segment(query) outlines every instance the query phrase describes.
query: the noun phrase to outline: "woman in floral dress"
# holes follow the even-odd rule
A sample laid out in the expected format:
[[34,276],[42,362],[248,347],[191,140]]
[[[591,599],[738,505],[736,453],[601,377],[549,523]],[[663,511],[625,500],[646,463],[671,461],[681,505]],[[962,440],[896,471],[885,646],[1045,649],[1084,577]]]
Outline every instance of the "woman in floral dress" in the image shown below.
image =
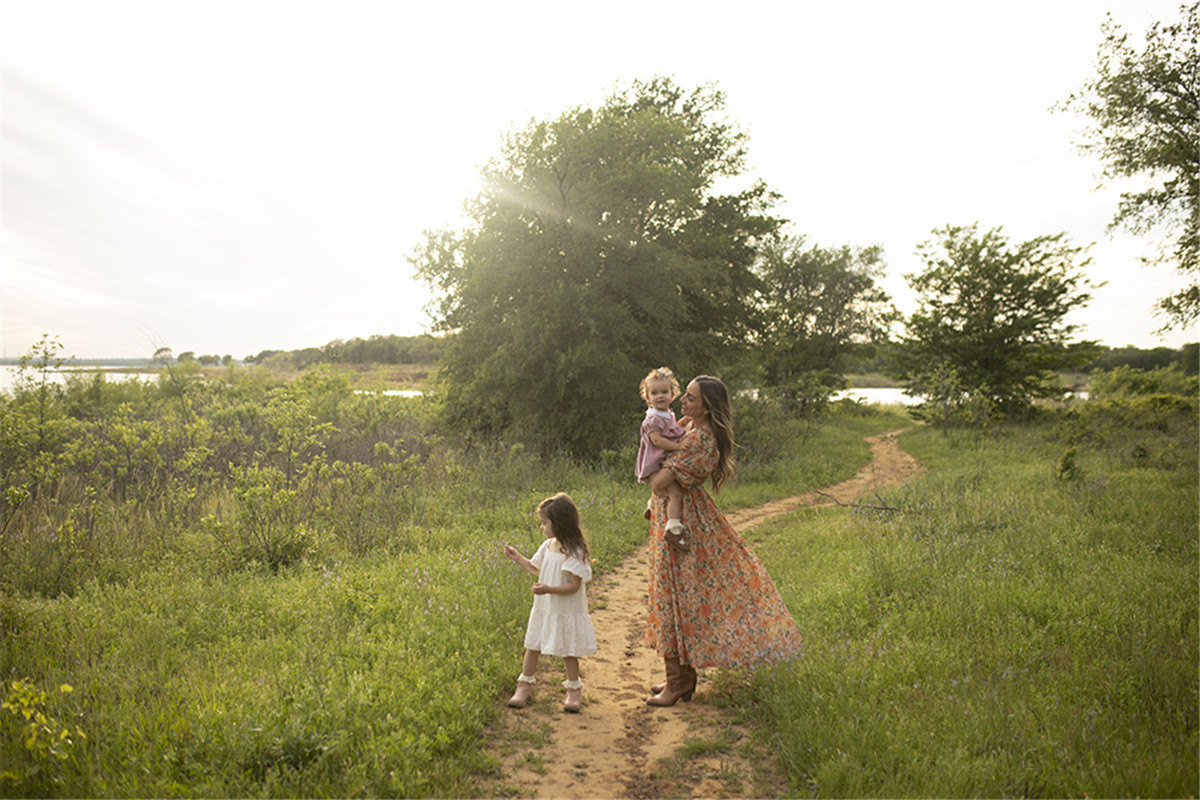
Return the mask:
[[702,483],[708,478],[716,492],[733,472],[733,432],[728,388],[717,378],[701,375],[688,385],[681,402],[684,417],[689,419],[689,430],[681,441],[682,449],[668,455],[661,470],[651,477],[650,487],[659,493],[673,481],[683,487],[686,533],[679,538],[666,535],[666,495],[656,494],[651,524],[649,608],[647,642],[664,660],[667,681],[652,688],[655,694],[646,701],[655,706],[673,706],[678,699],[690,700],[696,684],[696,667],[737,667],[784,659],[800,650],[801,634],[763,565],[716,507]]

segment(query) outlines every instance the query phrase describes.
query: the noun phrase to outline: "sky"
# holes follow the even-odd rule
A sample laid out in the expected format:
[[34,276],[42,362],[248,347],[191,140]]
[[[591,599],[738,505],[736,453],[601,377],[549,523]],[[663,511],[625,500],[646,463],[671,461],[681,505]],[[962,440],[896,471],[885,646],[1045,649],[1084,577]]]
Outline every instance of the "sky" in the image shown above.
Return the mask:
[[916,307],[904,276],[922,269],[914,248],[946,224],[999,228],[1014,243],[1057,232],[1089,248],[1093,301],[1068,317],[1084,337],[1112,346],[1175,347],[1197,338],[1195,328],[1157,336],[1152,304],[1185,284],[1171,268],[1141,266],[1155,240],[1107,231],[1122,185],[1100,186],[1101,163],[1077,149],[1084,118],[1050,110],[1093,76],[1107,12],[1139,43],[1151,22],[1179,19],[1179,2],[967,2],[708,2],[467,2],[194,0],[0,0],[0,357],[19,357],[45,334],[57,336],[67,357],[147,358],[160,347],[240,358],[268,349],[291,350],[375,334],[415,335],[429,330],[429,288],[415,279],[409,259],[428,230],[463,226],[463,204],[480,190],[480,168],[499,154],[503,135],[577,106],[598,106],[614,88],[662,74],[687,87],[713,82],[727,95],[727,118],[749,134],[746,180],[761,179],[784,197],[776,210],[791,232],[823,246],[882,244],[888,268],[883,284],[906,314]]

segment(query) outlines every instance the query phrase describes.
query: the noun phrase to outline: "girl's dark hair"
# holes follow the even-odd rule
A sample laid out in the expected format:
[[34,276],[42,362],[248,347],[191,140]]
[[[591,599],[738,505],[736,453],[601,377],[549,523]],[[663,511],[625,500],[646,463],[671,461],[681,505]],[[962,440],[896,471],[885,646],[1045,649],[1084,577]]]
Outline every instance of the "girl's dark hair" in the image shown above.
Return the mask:
[[719,457],[717,465],[711,474],[710,479],[715,493],[735,474],[735,461],[733,452],[735,445],[732,408],[727,387],[720,379],[712,376],[702,375],[693,379],[699,387],[703,405],[709,414],[710,426],[717,444]]
[[566,553],[586,561],[589,557],[589,550],[586,538],[582,530],[579,512],[573,500],[565,493],[560,492],[542,501],[538,507],[538,513],[548,520],[555,537]]

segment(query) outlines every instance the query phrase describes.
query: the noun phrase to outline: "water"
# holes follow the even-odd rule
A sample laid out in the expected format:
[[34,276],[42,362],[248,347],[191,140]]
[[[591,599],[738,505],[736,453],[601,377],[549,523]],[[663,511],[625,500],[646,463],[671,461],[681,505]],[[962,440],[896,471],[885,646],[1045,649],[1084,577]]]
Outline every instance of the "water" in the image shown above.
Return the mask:
[[878,387],[874,388],[847,389],[836,393],[831,397],[835,401],[848,398],[868,404],[912,406],[922,402],[921,398],[905,395],[903,389],[899,387]]
[[[899,387],[881,387],[875,388],[850,389],[835,393],[832,397],[834,401],[846,398],[851,398],[867,404],[914,406],[923,402],[923,398],[905,395],[903,389]],[[1090,395],[1085,391],[1064,393],[1062,400],[1073,399],[1079,401],[1086,401]]]
[[403,389],[397,389],[395,390],[383,390],[379,391],[355,390],[355,394],[376,394],[385,396],[414,397],[419,397],[423,396],[423,392],[419,390]]
[[[117,369],[118,367],[101,364],[67,368],[60,371],[50,371],[46,377],[52,382],[61,385],[65,384],[68,375],[75,373],[97,369]],[[4,364],[0,366],[0,392],[9,392],[14,386],[20,370],[16,365]],[[105,381],[118,382],[132,380],[154,380],[158,376],[145,374],[122,372],[105,372]],[[33,372],[28,370],[27,375],[34,376]]]
[[[867,388],[849,389],[835,393],[831,398],[836,401],[845,398],[851,398],[867,404],[910,406],[917,405],[922,399],[905,395],[901,387],[876,387]],[[17,367],[12,365],[0,365],[0,391],[10,391],[18,373]],[[157,376],[144,374],[121,372],[105,372],[106,381],[155,380]],[[52,372],[49,376],[52,381],[63,384],[68,373],[98,368],[105,369],[105,364],[66,369],[61,372]],[[384,390],[382,394],[396,396],[417,397],[423,394],[418,390]],[[1083,400],[1087,399],[1086,393],[1078,393],[1075,398]]]

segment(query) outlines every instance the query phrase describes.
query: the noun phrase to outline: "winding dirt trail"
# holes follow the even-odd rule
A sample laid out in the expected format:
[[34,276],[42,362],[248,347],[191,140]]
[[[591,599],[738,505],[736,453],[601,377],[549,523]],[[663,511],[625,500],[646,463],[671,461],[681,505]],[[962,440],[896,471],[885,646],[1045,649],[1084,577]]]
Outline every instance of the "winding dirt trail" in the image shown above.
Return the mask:
[[[659,710],[645,704],[649,682],[661,679],[662,663],[643,643],[647,606],[647,548],[643,547],[589,588],[599,653],[581,661],[585,703],[581,714],[562,714],[561,675],[547,662],[529,707],[504,714],[488,745],[503,773],[487,788],[490,795],[542,798],[773,797],[787,790],[771,759],[747,759],[737,747],[677,761],[666,769],[659,761],[672,758],[685,739],[737,741],[743,736],[730,713],[706,701],[703,676],[693,702]],[[916,461],[898,448],[896,431],[868,438],[873,460],[853,478],[835,486],[728,514],[728,521],[741,532],[772,517],[801,508],[846,503],[907,481],[921,470]]]

